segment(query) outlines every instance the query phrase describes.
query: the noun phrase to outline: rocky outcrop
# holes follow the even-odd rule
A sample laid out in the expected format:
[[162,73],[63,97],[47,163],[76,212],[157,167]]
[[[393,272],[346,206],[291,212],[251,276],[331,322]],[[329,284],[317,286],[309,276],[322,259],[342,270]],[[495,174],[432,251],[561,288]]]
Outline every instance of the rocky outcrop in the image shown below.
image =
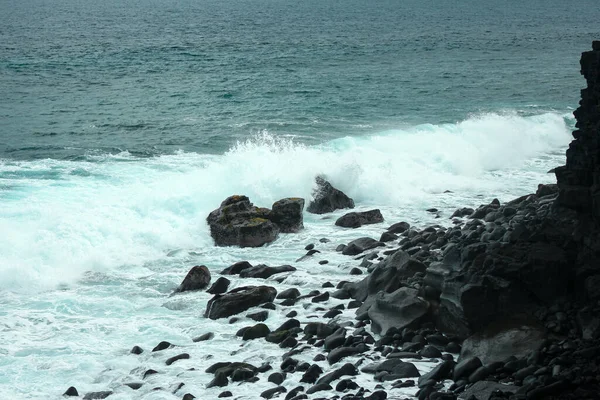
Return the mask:
[[246,196],[234,195],[223,201],[218,209],[212,211],[207,218],[211,234],[217,246],[259,247],[275,240],[280,232],[296,232],[303,228],[303,219],[302,212],[304,205],[304,200],[300,198],[289,198],[280,200],[273,204],[273,209],[255,207]]
[[577,120],[576,129],[573,133],[574,138],[567,151],[566,165],[555,169],[559,191],[557,202],[559,205],[577,210],[583,213],[591,214],[596,220],[600,219],[600,167],[600,107],[600,41],[594,41],[592,51],[584,52],[581,58],[581,72],[587,83],[587,87],[581,91],[581,98],[579,107],[574,113]]
[[275,288],[268,286],[247,286],[234,289],[222,295],[216,295],[208,302],[206,311],[204,316],[211,319],[217,319],[231,316],[247,310],[252,307],[257,306],[264,303],[271,302],[275,299],[277,292]]
[[318,187],[314,191],[312,200],[307,208],[307,211],[314,214],[322,214],[331,212],[339,209],[354,208],[354,201],[341,191],[335,188],[326,180],[322,177],[318,176],[315,180]]
[[376,209],[363,212],[354,212],[348,213],[339,218],[335,223],[336,226],[344,227],[349,228],[357,228],[363,225],[368,224],[373,224],[380,223],[384,221],[383,217],[379,209]]

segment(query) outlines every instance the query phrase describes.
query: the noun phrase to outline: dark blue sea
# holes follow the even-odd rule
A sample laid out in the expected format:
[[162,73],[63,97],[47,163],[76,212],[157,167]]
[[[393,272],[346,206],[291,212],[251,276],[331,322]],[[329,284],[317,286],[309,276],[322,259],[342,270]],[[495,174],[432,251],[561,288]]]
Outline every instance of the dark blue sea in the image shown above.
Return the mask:
[[[372,226],[357,232],[334,227],[333,220],[306,213],[304,232],[283,236],[271,245],[260,249],[214,248],[204,219],[229,194],[247,194],[256,205],[268,206],[282,197],[299,196],[309,200],[318,174],[354,198],[358,209],[381,208],[386,225],[403,220],[421,226],[432,223],[449,224],[452,210],[497,199],[504,201],[535,191],[538,183],[552,183],[555,177],[547,171],[564,162],[583,81],[579,71],[579,56],[600,38],[600,8],[597,0],[432,0],[426,1],[288,0],[104,0],[0,0],[0,333],[0,399],[56,399],[72,384],[82,391],[113,390],[112,399],[180,399],[183,392],[153,391],[154,386],[173,387],[185,379],[187,391],[201,398],[216,398],[221,388],[206,389],[208,375],[199,374],[217,358],[251,362],[280,360],[279,349],[257,341],[240,346],[234,333],[241,327],[201,317],[209,294],[168,297],[192,265],[203,264],[215,272],[241,259],[270,265],[293,264],[299,269],[285,283],[268,282],[281,290],[293,285],[307,292],[321,286],[322,282],[346,279],[355,262],[332,251],[339,244],[360,236],[380,236],[383,226]],[[165,369],[164,360],[149,352],[137,358],[127,353],[134,344],[149,349],[163,339],[186,346],[192,357]],[[324,237],[332,240],[321,247],[330,262],[321,266],[318,259],[296,263],[306,245]],[[231,387],[238,399],[252,399],[273,384],[259,381],[251,387]],[[138,380],[147,368],[160,369],[161,375],[135,392],[122,384]],[[215,339],[198,348],[190,339],[209,330],[216,333]],[[283,321],[283,315],[272,314],[266,322],[272,329]],[[440,219],[424,210],[437,207]],[[299,309],[307,319],[311,310]]]

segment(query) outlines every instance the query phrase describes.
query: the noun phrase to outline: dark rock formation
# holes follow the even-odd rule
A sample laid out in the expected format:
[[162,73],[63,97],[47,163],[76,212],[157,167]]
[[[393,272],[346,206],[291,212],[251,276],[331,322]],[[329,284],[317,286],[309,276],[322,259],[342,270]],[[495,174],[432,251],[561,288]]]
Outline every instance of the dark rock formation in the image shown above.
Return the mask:
[[574,113],[577,120],[576,129],[573,133],[574,138],[567,151],[566,165],[555,169],[559,191],[557,203],[562,206],[574,209],[583,213],[592,215],[597,221],[600,217],[600,171],[598,167],[600,163],[600,110],[598,106],[600,102],[600,40],[593,43],[593,50],[582,53],[581,61],[581,72],[587,83],[587,87],[581,91],[581,99],[579,107]]
[[300,198],[286,198],[273,203],[269,219],[279,227],[281,233],[294,233],[299,231],[304,228],[303,223],[303,216],[302,214],[304,206],[304,199]]
[[237,288],[223,295],[216,295],[208,302],[206,311],[204,316],[213,319],[228,317],[247,310],[252,307],[257,306],[264,303],[271,302],[275,299],[277,292],[275,288],[267,286],[246,286]]
[[210,272],[206,266],[202,265],[203,266],[194,266],[188,273],[180,285],[175,291],[175,293],[180,292],[200,290],[205,289],[209,285],[211,280],[211,276]]
[[322,214],[331,212],[339,209],[350,208],[354,208],[354,201],[342,192],[335,188],[327,181],[320,176],[316,178],[317,187],[313,193],[313,200],[308,204],[307,211],[314,214]]
[[304,200],[299,198],[290,198],[280,200],[274,204],[274,210],[254,206],[246,196],[235,195],[229,197],[221,203],[220,207],[210,213],[207,219],[211,234],[217,246],[231,246],[236,245],[242,247],[258,247],[275,240],[280,232],[296,232],[303,228],[302,209],[304,205]]
[[348,213],[337,219],[335,223],[336,226],[344,227],[349,228],[357,228],[363,225],[368,224],[373,224],[380,223],[384,221],[383,217],[379,209],[374,209],[369,211],[361,212],[354,212]]
[[359,308],[358,314],[363,313],[367,309],[368,315],[372,322],[372,330],[376,333],[386,334],[390,328],[394,328],[399,330],[416,325],[429,312],[429,303],[417,296],[418,291],[415,289],[403,287],[391,293],[378,292],[374,297],[369,307],[368,302]]

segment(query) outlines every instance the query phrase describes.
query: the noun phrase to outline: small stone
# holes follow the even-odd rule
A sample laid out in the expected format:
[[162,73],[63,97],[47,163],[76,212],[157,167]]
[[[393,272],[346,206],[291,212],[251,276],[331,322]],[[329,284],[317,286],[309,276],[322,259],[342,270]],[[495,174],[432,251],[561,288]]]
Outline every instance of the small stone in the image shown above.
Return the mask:
[[79,396],[77,389],[74,387],[72,386],[68,388],[63,395],[64,396]]
[[161,351],[169,348],[173,346],[172,344],[166,341],[161,341],[158,345],[153,348],[152,352]]
[[183,353],[178,355],[177,355],[170,358],[166,360],[166,365],[170,365],[174,363],[176,361],[183,359],[189,359],[190,357],[191,356],[187,353]]
[[209,340],[215,337],[213,332],[209,332],[193,339],[193,342],[199,342]]
[[138,355],[143,353],[143,349],[142,348],[138,346],[134,346],[129,353]]

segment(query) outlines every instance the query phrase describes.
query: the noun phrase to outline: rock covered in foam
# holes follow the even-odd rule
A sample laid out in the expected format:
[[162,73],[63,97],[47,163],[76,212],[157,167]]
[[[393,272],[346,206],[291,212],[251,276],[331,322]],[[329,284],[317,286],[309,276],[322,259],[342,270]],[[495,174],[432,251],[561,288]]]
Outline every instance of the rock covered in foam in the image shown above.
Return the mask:
[[354,201],[343,192],[335,188],[326,180],[323,177],[319,176],[315,179],[317,186],[313,193],[313,198],[308,207],[307,206],[307,211],[314,214],[322,214],[331,212],[339,209],[354,208]]

